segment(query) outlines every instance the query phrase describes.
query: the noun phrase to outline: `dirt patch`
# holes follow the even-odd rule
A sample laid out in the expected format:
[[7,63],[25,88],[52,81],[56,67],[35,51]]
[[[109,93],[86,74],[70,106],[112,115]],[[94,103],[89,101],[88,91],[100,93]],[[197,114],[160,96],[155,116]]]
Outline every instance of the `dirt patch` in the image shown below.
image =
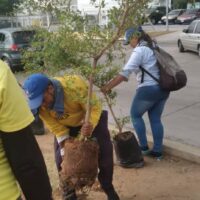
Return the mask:
[[151,32],[147,32],[150,36],[154,38],[155,37],[167,34],[175,32],[176,31],[149,31]]
[[[186,161],[179,158],[168,156],[170,155],[166,155],[162,161],[157,161],[153,159],[145,157],[145,167],[138,169],[125,169],[115,165],[114,172],[113,182],[122,200],[200,200],[200,194],[199,190],[200,180],[200,165]],[[53,141],[53,135],[51,134],[41,136],[37,136],[37,139],[44,155],[48,170],[53,190],[54,198],[56,200],[60,200],[60,192],[58,186],[58,177],[56,168],[54,160]],[[99,188],[98,182],[90,192],[88,196],[84,195],[79,195],[79,199],[81,200],[85,199],[90,200],[105,200],[107,199],[105,195]]]

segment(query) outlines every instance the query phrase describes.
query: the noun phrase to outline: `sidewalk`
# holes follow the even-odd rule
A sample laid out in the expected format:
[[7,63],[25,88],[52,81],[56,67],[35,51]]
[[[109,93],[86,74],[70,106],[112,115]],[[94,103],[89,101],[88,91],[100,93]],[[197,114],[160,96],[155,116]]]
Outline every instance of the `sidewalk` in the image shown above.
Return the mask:
[[[119,195],[121,200],[199,200],[200,198],[199,188],[200,178],[200,174],[199,165],[194,163],[185,161],[185,160],[173,157],[167,155],[160,161],[147,157],[145,157],[145,167],[137,169],[133,168],[128,169],[115,165],[114,168],[113,185],[114,183],[115,188]],[[52,186],[53,192],[53,196],[55,200],[61,200],[60,192],[59,188],[58,175],[54,160],[53,143],[53,134],[44,134],[46,135],[37,136],[37,141],[38,141],[44,156]],[[98,182],[96,183],[89,193],[85,192],[85,199],[84,196],[78,196],[83,200],[107,200],[106,195],[100,189]]]

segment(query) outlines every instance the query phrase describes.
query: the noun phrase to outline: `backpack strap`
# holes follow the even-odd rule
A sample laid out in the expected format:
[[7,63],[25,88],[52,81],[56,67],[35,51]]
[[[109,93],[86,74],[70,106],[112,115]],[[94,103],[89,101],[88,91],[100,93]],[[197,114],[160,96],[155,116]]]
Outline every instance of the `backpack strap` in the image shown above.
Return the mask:
[[141,66],[138,67],[140,68],[142,72],[141,83],[145,82],[144,81],[144,71],[146,73],[152,78],[159,83],[160,83],[159,79],[154,76],[148,71],[143,67]]
[[141,83],[145,82],[144,81],[144,71],[142,67],[140,65],[139,69],[140,68],[142,73],[141,78]]
[[[144,81],[144,73],[146,73],[147,74],[157,82],[160,83],[160,80],[154,76],[147,70],[143,67],[141,66],[138,67],[141,69],[142,72],[141,81],[142,84]],[[155,41],[154,42],[154,47],[150,47],[150,46],[144,44],[140,44],[140,46],[145,46],[150,48],[153,52],[155,55],[154,50],[157,49],[159,50],[159,47]]]

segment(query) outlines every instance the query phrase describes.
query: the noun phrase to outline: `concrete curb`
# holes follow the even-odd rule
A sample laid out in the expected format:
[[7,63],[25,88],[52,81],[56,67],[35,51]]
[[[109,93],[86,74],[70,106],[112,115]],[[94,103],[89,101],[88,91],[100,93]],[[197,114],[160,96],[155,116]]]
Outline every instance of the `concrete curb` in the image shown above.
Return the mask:
[[[183,159],[188,161],[193,162],[200,164],[200,148],[192,146],[178,142],[167,139],[164,138],[164,153],[166,153],[166,154],[182,158]],[[149,142],[151,146],[153,139],[151,135],[147,135],[148,142]],[[112,131],[117,131],[117,130],[113,125],[109,124],[109,129]],[[134,130],[132,129],[128,129],[124,128],[123,131],[130,131],[134,132]]]
[[175,156],[180,157],[186,160],[200,164],[200,149],[196,147],[185,144],[184,144],[177,142],[166,139],[164,139],[164,151],[169,154]]

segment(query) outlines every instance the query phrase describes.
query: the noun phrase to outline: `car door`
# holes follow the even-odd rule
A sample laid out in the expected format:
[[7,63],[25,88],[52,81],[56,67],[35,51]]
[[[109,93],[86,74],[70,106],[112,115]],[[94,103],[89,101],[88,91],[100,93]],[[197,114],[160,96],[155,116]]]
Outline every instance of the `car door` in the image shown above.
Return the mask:
[[200,43],[200,19],[197,23],[196,27],[195,28],[194,33],[192,37],[193,37],[193,47],[194,51],[198,51],[198,50]]
[[194,49],[193,38],[194,30],[196,26],[197,22],[195,21],[193,21],[188,27],[187,31],[184,35],[183,33],[181,40],[183,45],[185,49],[192,50]]

